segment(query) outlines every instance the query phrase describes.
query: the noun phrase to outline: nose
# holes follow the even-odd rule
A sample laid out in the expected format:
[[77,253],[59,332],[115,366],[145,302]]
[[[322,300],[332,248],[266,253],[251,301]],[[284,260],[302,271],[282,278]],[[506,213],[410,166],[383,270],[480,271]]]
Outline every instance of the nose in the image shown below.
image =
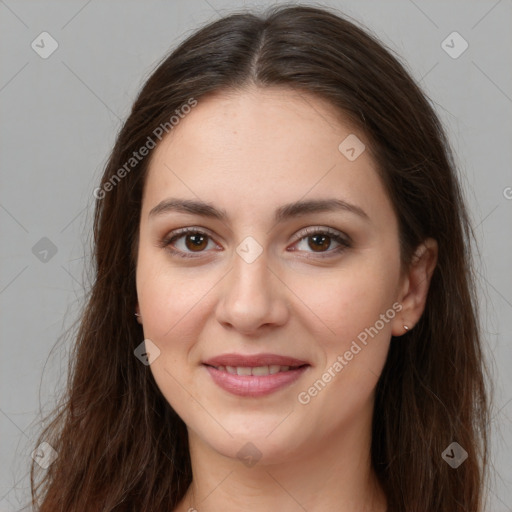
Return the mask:
[[220,296],[216,310],[216,320],[225,327],[233,329],[247,335],[254,334],[263,328],[269,328],[281,326],[287,322],[289,315],[289,309],[286,297],[286,286],[269,266],[264,251],[255,261],[248,263],[238,255],[234,255],[234,266],[223,281],[219,290]]

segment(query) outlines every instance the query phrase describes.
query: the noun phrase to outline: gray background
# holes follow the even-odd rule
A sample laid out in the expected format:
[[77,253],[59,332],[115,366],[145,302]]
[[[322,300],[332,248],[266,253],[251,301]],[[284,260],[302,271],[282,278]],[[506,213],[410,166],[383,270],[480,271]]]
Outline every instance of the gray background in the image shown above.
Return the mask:
[[[60,336],[76,321],[90,277],[88,270],[93,193],[117,132],[145,78],[167,52],[203,22],[212,21],[240,6],[261,8],[274,2],[236,2],[226,0],[66,2],[0,0],[0,159],[1,176],[0,203],[1,248],[0,295],[1,326],[0,453],[0,511],[20,510],[20,501],[28,497],[28,470],[42,411],[48,411],[65,383],[70,340]],[[512,511],[512,374],[508,367],[512,359],[512,274],[510,270],[512,247],[512,147],[512,4],[511,0],[468,2],[400,1],[372,2],[338,0],[317,5],[332,5],[366,25],[399,55],[429,95],[447,129],[458,161],[479,242],[478,274],[487,352],[495,382],[492,422],[494,475],[489,488],[490,512]],[[48,59],[41,58],[30,45],[44,30],[50,33],[60,46]],[[455,60],[445,52],[440,43],[455,30],[470,44],[467,50]],[[48,238],[58,252],[40,252],[51,245],[41,238]]]

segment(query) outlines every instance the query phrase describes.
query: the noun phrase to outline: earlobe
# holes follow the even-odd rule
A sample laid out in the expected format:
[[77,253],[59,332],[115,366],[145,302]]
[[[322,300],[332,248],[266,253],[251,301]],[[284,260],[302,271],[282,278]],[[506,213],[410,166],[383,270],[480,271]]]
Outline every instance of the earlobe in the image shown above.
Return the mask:
[[400,317],[396,317],[392,331],[393,336],[401,336],[413,328],[420,318],[424,310],[431,280],[433,274],[437,263],[438,245],[434,239],[429,238],[417,247],[404,280],[400,303],[402,306]]

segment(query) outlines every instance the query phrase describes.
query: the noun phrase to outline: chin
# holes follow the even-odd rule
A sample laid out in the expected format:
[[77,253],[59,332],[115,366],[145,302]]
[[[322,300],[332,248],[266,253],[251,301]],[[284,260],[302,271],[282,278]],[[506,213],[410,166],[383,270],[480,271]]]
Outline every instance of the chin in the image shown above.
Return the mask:
[[[210,431],[202,433],[196,431],[195,435],[198,436],[216,452],[228,458],[239,461],[248,467],[255,465],[270,465],[292,460],[297,458],[305,452],[302,446],[310,443],[310,437],[301,435],[302,439],[297,439],[290,430],[280,427],[276,430],[276,422],[272,421],[267,424],[244,428],[239,424],[231,429],[229,424],[223,424],[231,436],[222,429],[222,434],[212,437]],[[300,426],[296,427],[300,433]]]

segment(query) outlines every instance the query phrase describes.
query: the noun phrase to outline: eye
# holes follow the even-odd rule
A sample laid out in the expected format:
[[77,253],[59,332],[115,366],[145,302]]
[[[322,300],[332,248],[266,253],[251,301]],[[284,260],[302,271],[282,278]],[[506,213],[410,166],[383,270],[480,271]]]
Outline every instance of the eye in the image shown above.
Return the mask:
[[171,253],[181,257],[192,257],[199,256],[200,254],[212,249],[217,249],[220,247],[213,240],[209,234],[197,228],[191,227],[187,227],[172,232],[161,241],[161,246],[168,249]]
[[298,240],[290,250],[293,251],[303,251],[309,253],[316,253],[320,257],[329,257],[338,254],[347,248],[351,246],[350,238],[342,233],[331,228],[326,228],[315,227],[308,228],[297,234]]
[[[334,256],[351,246],[351,238],[336,230],[326,227],[314,227],[312,228],[306,228],[297,234],[297,241],[287,250],[292,252],[297,251],[309,253],[311,257],[321,258]],[[162,240],[159,245],[178,257],[187,258],[199,257],[204,253],[214,250],[222,250],[222,248],[215,242],[210,234],[196,227],[186,227],[173,231]]]

